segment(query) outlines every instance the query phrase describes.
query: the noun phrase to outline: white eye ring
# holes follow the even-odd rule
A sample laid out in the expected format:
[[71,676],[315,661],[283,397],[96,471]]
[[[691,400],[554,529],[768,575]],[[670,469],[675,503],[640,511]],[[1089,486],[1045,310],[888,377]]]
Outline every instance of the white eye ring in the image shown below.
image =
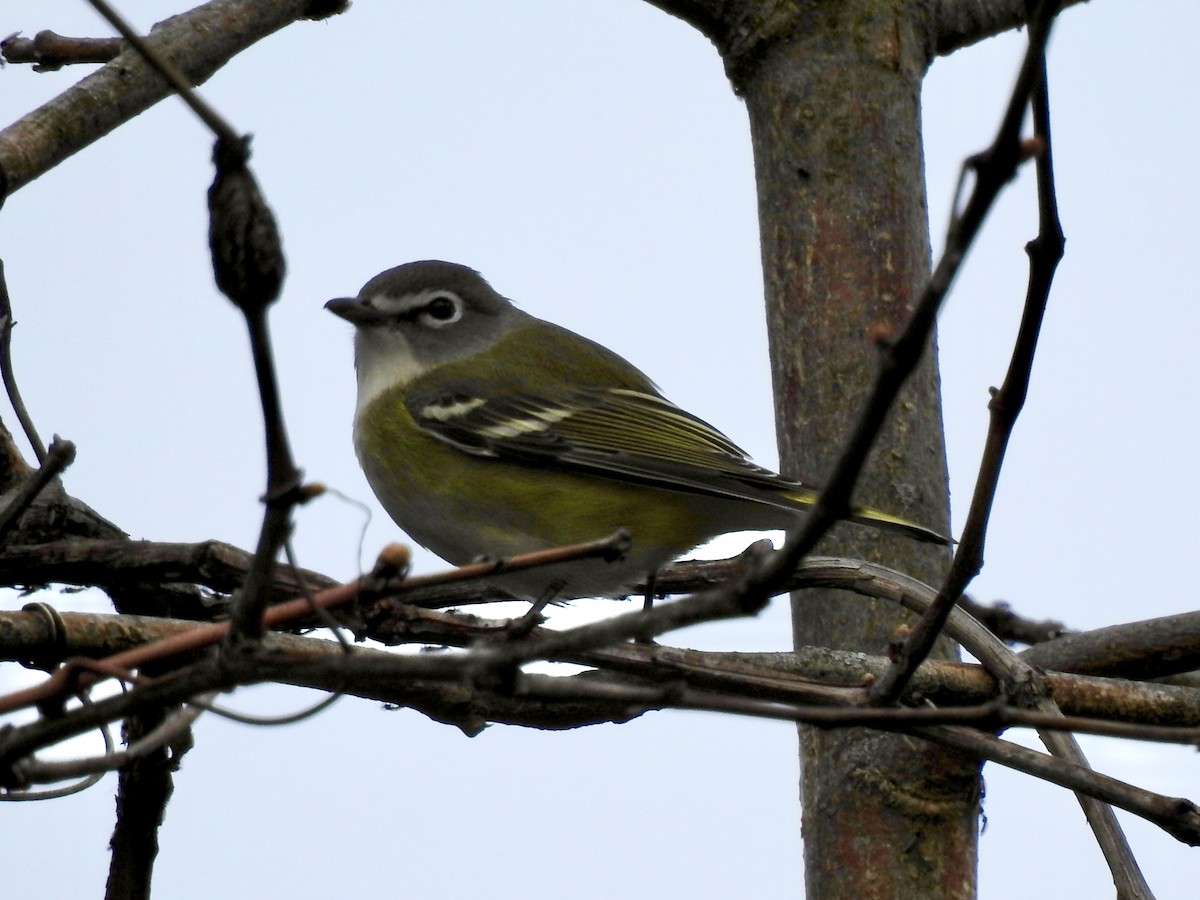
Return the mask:
[[458,322],[462,318],[464,306],[462,299],[457,295],[448,291],[439,291],[428,296],[417,311],[415,317],[423,326],[439,329]]

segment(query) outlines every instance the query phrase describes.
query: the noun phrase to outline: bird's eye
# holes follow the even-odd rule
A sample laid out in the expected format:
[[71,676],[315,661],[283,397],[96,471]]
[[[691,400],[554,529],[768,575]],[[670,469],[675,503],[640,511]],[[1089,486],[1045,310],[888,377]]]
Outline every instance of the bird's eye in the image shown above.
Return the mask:
[[427,312],[432,318],[444,321],[453,318],[457,312],[457,308],[453,301],[445,297],[439,297],[430,302],[427,307]]
[[433,297],[420,309],[419,318],[423,324],[435,328],[439,328],[458,321],[462,316],[462,300],[453,294],[440,294]]

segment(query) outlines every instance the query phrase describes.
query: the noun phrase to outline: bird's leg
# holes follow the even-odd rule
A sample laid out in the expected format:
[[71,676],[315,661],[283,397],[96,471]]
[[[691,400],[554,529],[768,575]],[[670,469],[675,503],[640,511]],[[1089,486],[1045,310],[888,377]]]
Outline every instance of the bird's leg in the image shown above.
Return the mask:
[[536,627],[544,621],[542,613],[546,606],[553,602],[565,586],[565,582],[560,581],[549,584],[542,595],[532,603],[530,609],[520,618],[511,623],[506,630],[506,637],[509,639],[525,637]]
[[[649,573],[646,579],[646,584],[643,599],[643,612],[647,612],[653,609],[656,594],[657,570]],[[640,635],[635,638],[635,643],[650,645],[657,643],[651,637]]]

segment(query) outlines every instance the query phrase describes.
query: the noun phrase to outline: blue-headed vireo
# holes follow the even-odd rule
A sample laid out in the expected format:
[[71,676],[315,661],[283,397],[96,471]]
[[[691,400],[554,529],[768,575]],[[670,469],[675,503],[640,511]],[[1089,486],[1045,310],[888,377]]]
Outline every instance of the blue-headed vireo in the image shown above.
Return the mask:
[[[502,557],[601,538],[623,528],[633,538],[630,552],[619,561],[588,560],[497,578],[498,586],[540,603],[559,597],[615,595],[706,540],[729,531],[786,529],[815,497],[814,490],[756,465],[721,432],[664,399],[646,375],[612,351],[570,331],[520,311],[471,268],[442,261],[419,261],[395,267],[371,279],[354,298],[330,300],[325,307],[356,326],[355,351],[358,390],[353,442],[369,484],[388,513],[416,541],[456,565],[482,557]],[[921,540],[946,543],[942,535],[875,509],[857,508],[851,520],[901,532]]]

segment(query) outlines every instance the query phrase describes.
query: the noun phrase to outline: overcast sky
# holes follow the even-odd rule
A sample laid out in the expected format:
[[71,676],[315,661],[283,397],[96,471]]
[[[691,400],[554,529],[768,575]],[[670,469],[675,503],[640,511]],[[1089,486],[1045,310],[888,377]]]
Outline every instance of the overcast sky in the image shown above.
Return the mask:
[[[254,133],[254,168],[282,225],[290,275],[272,319],[290,435],[306,473],[372,508],[366,554],[398,536],[358,472],[348,437],[354,394],[349,328],[321,308],[327,298],[351,294],[382,268],[433,256],[471,264],[523,307],[609,345],[646,370],[672,399],[720,427],[764,464],[775,464],[754,189],[746,116],[709,41],[644,2],[364,2],[326,23],[300,23],[254,47],[211,79],[203,93],[240,130]],[[664,712],[628,724],[553,734],[496,726],[473,740],[412,713],[345,699],[329,712],[293,728],[253,730],[210,717],[200,720],[161,833],[155,894],[173,898],[345,895],[434,897],[797,896],[802,892],[795,731],[786,724]],[[1083,628],[1194,609],[1198,305],[1195,301],[1197,14],[1193,3],[1107,0],[1065,12],[1051,41],[1050,72],[1059,196],[1068,249],[1052,294],[1027,407],[1011,446],[975,596]],[[15,364],[26,401],[45,436],[58,432],[79,444],[66,488],[140,539],[254,543],[260,519],[261,427],[241,317],[213,288],[205,238],[211,137],[175,100],[165,102],[18,192],[0,213],[0,248],[16,313]],[[987,387],[1001,381],[1025,289],[1024,244],[1037,229],[1030,172],[1004,195],[941,318],[940,347],[955,529],[961,528],[987,423]],[[988,765],[979,896],[1111,897],[1111,880],[1074,799],[1067,792]],[[54,802],[0,806],[5,881],[33,896],[101,896],[115,776],[82,795]],[[935,63],[923,94],[932,233],[939,244],[960,160],[990,140],[1024,45],[1023,35],[1007,35]],[[1150,789],[1200,799],[1194,751],[1094,739],[1083,742],[1096,768]],[[357,573],[361,509],[329,496],[298,513],[296,544],[303,564],[346,579]],[[1194,897],[1199,858],[1154,827],[1123,815],[1140,862],[1160,900]],[[677,642],[710,649],[787,649],[791,637],[784,600],[755,620],[689,630]],[[110,33],[82,2],[5,0],[0,32]],[[84,67],[44,75],[13,65],[0,72],[0,124],[6,124],[71,85]],[[237,691],[230,705],[280,714],[306,704],[311,694],[282,688]],[[121,6],[142,29],[167,14],[167,4],[128,0]],[[54,595],[63,609],[107,609],[90,595]]]

